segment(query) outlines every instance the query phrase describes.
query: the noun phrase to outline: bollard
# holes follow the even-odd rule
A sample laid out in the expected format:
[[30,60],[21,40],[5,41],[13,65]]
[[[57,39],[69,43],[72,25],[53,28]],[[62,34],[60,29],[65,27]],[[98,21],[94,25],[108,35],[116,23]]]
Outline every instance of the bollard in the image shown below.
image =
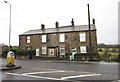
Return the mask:
[[11,62],[11,55],[9,51],[7,54],[7,64],[10,64]]
[[15,67],[14,60],[14,52],[13,51],[9,51],[7,54],[7,63],[6,67]]
[[15,55],[13,51],[11,51],[11,64],[14,64],[14,56],[15,58],[14,54]]

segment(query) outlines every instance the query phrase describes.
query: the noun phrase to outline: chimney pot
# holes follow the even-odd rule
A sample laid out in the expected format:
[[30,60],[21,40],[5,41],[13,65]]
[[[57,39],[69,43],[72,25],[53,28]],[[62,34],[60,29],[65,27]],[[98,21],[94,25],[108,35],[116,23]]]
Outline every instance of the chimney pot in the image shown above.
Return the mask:
[[93,24],[95,24],[95,19],[93,17]]
[[43,24],[41,24],[41,30],[45,29],[45,25]]
[[56,21],[55,25],[57,29],[59,27],[59,23]]
[[73,17],[71,22],[72,26],[74,26],[74,22]]

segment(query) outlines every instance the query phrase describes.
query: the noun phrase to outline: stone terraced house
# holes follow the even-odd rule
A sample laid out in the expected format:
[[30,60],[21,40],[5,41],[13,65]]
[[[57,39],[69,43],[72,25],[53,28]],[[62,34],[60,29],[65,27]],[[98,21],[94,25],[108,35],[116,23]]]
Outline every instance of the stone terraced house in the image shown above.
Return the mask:
[[[41,25],[41,29],[34,30],[30,30],[20,35],[19,36],[19,48],[23,50],[28,50],[35,49],[36,51],[36,56],[40,56],[55,57],[59,56],[60,57],[65,57],[65,54],[69,52],[69,53],[73,53],[88,54],[90,53],[90,49],[89,48],[90,46],[89,31],[88,25],[74,25],[74,21],[72,18],[71,25],[67,26],[60,26],[59,28],[59,24],[57,21],[55,24],[55,28],[45,28],[45,25],[43,24]],[[97,54],[97,37],[96,32],[95,19],[93,19],[93,24],[89,25],[91,26],[91,52],[93,54]]]

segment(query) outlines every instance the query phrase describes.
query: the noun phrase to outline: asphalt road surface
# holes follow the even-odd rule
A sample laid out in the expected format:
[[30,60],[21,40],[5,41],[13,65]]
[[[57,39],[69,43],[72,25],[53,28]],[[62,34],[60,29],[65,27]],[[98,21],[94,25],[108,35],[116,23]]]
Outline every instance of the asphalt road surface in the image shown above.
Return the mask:
[[[108,63],[102,62],[98,63],[94,62],[73,62],[57,61],[39,60],[31,59],[28,59],[24,60],[15,60],[15,64],[18,65],[22,66],[22,68],[21,69],[17,69],[13,70],[2,71],[2,81],[5,82],[16,82],[23,81],[29,82],[36,81],[40,82],[44,81],[49,82],[47,81],[54,82],[87,82],[97,82],[95,81],[104,82],[119,82],[118,77],[118,63]],[[6,60],[4,59],[2,59],[2,64],[6,65]]]

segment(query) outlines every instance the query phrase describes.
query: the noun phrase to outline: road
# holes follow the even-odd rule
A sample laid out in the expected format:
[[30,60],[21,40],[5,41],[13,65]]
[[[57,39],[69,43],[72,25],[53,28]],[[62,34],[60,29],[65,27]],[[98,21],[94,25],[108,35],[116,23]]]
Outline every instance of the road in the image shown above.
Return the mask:
[[[7,80],[7,81],[8,82],[8,80],[21,80],[37,81],[42,80],[39,82],[43,81],[60,82],[68,81],[69,82],[91,82],[95,81],[96,82],[96,80],[102,82],[100,81],[109,82],[118,82],[118,63],[100,63],[93,62],[89,63],[77,62],[72,62],[58,61],[40,60],[31,59],[28,59],[24,60],[15,60],[15,64],[18,65],[22,66],[22,68],[20,69],[15,70],[11,70],[3,71],[2,74],[2,78],[3,82],[6,82],[3,80]],[[6,60],[4,59],[2,59],[3,64],[6,64]]]

